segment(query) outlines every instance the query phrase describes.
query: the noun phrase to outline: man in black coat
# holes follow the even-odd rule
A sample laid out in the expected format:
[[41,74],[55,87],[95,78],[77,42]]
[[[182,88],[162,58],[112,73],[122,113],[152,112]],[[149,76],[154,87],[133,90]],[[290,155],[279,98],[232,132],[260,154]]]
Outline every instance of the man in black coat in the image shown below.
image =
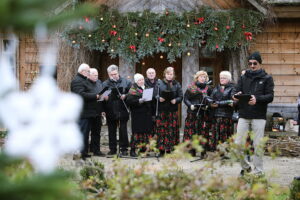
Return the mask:
[[[101,130],[102,123],[101,122],[101,117],[103,110],[102,105],[102,101],[97,101],[96,106],[96,116],[93,118],[91,118],[91,134],[90,149],[96,157],[97,156],[104,156],[104,155],[100,150]],[[103,87],[102,88],[102,83],[98,78],[98,73],[97,69],[93,68],[91,68],[89,77],[90,81],[93,86],[94,90],[92,91],[98,94],[102,91]]]
[[128,149],[129,145],[127,127],[127,123],[129,119],[129,111],[127,106],[125,102],[126,95],[131,87],[131,82],[128,80],[119,76],[118,66],[114,65],[110,65],[107,69],[109,79],[104,82],[103,85],[104,89],[106,86],[112,92],[108,96],[104,97],[105,102],[104,100],[103,104],[107,119],[108,130],[109,134],[109,146],[110,150],[107,155],[115,155],[117,152],[117,134],[116,136],[117,129],[118,124],[119,126],[119,144],[120,150],[122,155],[128,155]]
[[[261,66],[262,60],[259,52],[255,52],[248,57],[248,63],[249,69],[241,76],[236,88],[237,93],[233,97],[234,100],[239,101],[239,118],[237,128],[237,136],[235,142],[240,145],[245,145],[247,135],[250,130],[250,125],[254,136],[253,140],[254,150],[253,162],[254,168],[254,174],[261,175],[263,174],[263,159],[264,149],[260,146],[264,135],[264,131],[266,123],[266,118],[267,108],[268,104],[272,102],[274,97],[274,82],[272,77],[263,70]],[[245,172],[251,172],[251,167],[249,161],[246,159],[242,159],[241,162],[242,169],[241,171],[241,175],[244,175]],[[246,94],[251,95],[249,100],[244,101],[237,99],[237,95],[240,95],[240,99],[242,94]]]
[[84,146],[81,152],[82,159],[85,159],[90,156],[88,154],[89,146],[89,133],[91,129],[91,121],[96,115],[96,109],[97,99],[99,99],[99,95],[95,92],[94,91],[94,87],[87,78],[88,77],[90,72],[90,66],[84,63],[79,66],[77,75],[74,78],[71,83],[71,91],[81,96],[83,100],[83,107],[80,118],[78,124],[79,122],[80,129],[83,135],[84,142]]

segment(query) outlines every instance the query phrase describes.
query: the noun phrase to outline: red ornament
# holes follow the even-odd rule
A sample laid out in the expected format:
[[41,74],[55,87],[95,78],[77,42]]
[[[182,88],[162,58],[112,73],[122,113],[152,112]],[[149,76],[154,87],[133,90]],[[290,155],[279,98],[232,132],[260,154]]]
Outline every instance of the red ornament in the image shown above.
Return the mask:
[[218,28],[216,27],[213,28],[215,29],[213,30],[218,31]]
[[88,22],[90,21],[88,17],[85,17],[85,22],[89,23]]
[[219,47],[218,43],[217,45],[216,43],[216,49],[220,48]]
[[110,35],[116,36],[117,32],[118,31],[112,30],[110,31]]
[[252,33],[250,32],[244,32],[244,33],[246,40],[252,40]]
[[205,19],[203,18],[205,17],[201,17],[197,19],[198,24],[199,24],[203,23]]
[[117,40],[120,41],[121,41],[121,37],[118,37]]
[[231,28],[228,24],[226,27],[227,31],[228,30]]
[[129,48],[130,48],[132,52],[136,52],[136,46],[134,45],[130,45]]
[[158,41],[161,43],[165,41],[164,38],[158,37]]
[[247,27],[243,24],[242,27],[244,29]]
[[203,39],[201,42],[202,45],[205,45],[206,43],[205,39],[204,41]]

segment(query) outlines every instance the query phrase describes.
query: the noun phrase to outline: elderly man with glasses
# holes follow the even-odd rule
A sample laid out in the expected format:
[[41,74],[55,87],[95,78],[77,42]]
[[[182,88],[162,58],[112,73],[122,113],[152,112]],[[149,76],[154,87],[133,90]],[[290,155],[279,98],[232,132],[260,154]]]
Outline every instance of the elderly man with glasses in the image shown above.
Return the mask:
[[[239,106],[239,118],[237,128],[237,133],[235,143],[239,145],[245,145],[247,136],[249,131],[252,130],[253,134],[254,155],[253,156],[254,174],[259,175],[263,175],[263,158],[264,150],[262,146],[262,139],[264,136],[264,131],[266,123],[266,118],[267,108],[268,104],[272,102],[274,97],[274,82],[272,76],[268,74],[263,70],[261,65],[262,61],[261,56],[259,52],[255,52],[248,57],[248,63],[249,69],[241,76],[236,88],[236,93],[233,97],[234,100],[238,101]],[[241,153],[243,158],[240,160],[242,168],[240,175],[251,172],[251,168],[249,160]]]

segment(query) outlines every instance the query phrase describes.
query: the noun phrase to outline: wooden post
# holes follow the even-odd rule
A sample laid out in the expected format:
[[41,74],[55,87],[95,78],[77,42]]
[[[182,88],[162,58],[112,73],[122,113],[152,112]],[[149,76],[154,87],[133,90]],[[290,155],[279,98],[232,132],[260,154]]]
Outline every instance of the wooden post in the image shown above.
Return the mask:
[[233,82],[237,83],[238,80],[241,75],[241,71],[245,69],[247,69],[247,55],[248,57],[247,49],[244,47],[241,48],[236,50],[234,50],[226,51],[226,55],[228,63],[229,69],[229,70],[232,74],[232,76]]
[[[186,90],[188,85],[192,83],[194,74],[198,71],[199,71],[199,50],[198,45],[194,45],[194,46],[189,48],[189,50],[182,55],[182,89],[184,94]],[[186,116],[187,116],[186,112],[187,108],[183,102],[182,105],[182,121],[181,119],[182,128],[184,128],[184,124]]]
[[135,73],[135,64],[133,63],[128,62],[128,61],[121,57],[119,57],[119,73],[121,77],[126,78],[131,81],[133,81],[133,77]]

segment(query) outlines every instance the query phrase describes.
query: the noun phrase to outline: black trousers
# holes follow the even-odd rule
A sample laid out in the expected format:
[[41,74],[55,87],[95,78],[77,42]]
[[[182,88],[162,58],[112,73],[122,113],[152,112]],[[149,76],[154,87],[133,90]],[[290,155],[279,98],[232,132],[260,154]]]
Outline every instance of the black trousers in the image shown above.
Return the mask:
[[80,119],[78,123],[82,134],[83,135],[83,139],[84,145],[81,151],[81,154],[84,155],[88,154],[89,146],[89,133],[91,129],[91,118],[83,118],[81,119]]
[[100,147],[101,133],[101,127],[102,125],[101,120],[101,116],[98,116],[94,118],[91,118],[91,133],[90,150],[91,152],[96,153],[100,151]]
[[115,120],[107,118],[107,122],[109,135],[109,147],[111,151],[116,151],[117,149],[117,133],[116,135],[117,130],[118,122],[119,124],[119,143],[120,149],[121,151],[125,151],[128,149],[129,145],[128,135],[127,128],[127,121],[129,120]]

